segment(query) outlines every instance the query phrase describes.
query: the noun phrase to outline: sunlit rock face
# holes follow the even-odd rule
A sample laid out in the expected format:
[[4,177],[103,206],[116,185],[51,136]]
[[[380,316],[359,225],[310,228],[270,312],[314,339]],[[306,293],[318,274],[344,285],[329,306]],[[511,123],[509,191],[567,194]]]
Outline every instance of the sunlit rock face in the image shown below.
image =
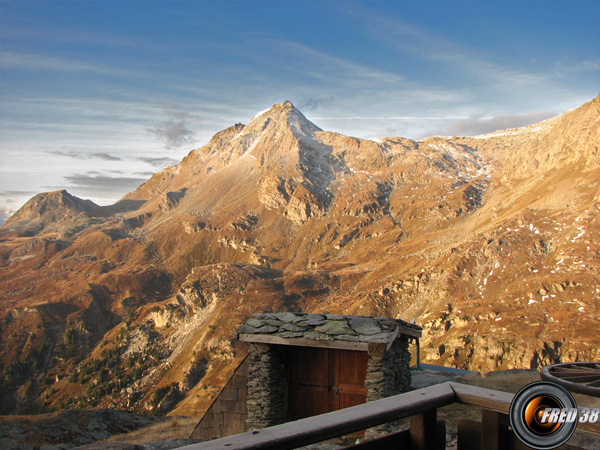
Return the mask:
[[600,97],[579,108],[532,126],[472,137],[434,137],[418,141],[395,137],[364,140],[320,130],[288,101],[216,134],[205,146],[191,151],[181,162],[158,173],[114,205],[101,207],[61,191],[37,195],[0,228],[0,312],[1,414],[78,407],[118,407],[152,412],[197,415],[205,409],[247,352],[237,339],[236,329],[254,313],[290,311],[400,318],[424,326],[421,350],[423,361],[475,370],[537,367],[557,361],[599,360],[600,296],[600,157]]

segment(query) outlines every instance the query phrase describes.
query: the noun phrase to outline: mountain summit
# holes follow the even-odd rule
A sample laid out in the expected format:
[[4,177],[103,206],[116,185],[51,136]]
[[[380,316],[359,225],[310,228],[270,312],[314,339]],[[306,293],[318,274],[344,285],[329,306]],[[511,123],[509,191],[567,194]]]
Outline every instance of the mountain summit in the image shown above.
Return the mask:
[[539,124],[473,137],[434,137],[418,141],[398,137],[364,140],[324,131],[309,121],[288,101],[218,133],[204,146],[191,151],[180,163],[154,174],[147,182],[110,207],[100,207],[62,191],[36,196],[0,229],[1,331],[0,346],[2,413],[99,406],[196,415],[203,411],[245,353],[234,332],[255,311],[296,311],[385,316],[414,320],[426,330],[421,343],[423,361],[480,371],[537,367],[562,360],[599,360],[600,274],[600,159],[600,96],[581,107]]
[[70,194],[65,190],[61,190],[47,193],[38,194],[29,201],[5,223],[5,227],[14,227],[23,230],[27,233],[34,234],[50,226],[68,219],[76,221],[79,218],[89,218],[99,213],[100,207],[89,200],[84,200]]

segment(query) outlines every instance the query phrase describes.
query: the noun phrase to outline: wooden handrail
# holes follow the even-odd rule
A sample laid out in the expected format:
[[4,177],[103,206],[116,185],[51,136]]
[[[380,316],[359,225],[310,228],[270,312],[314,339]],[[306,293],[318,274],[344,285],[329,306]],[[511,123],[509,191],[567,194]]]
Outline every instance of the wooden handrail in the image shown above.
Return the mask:
[[455,393],[448,382],[426,388],[339,410],[299,420],[202,443],[194,444],[180,448],[179,450],[195,450],[238,449],[242,450],[259,449],[291,449],[357,431],[419,413],[425,410],[435,409],[455,402]]
[[[509,413],[510,407],[514,394],[453,382],[449,383],[456,394],[456,402],[472,406],[476,406],[482,409],[505,414]],[[577,429],[591,432],[600,435],[600,422],[594,423],[579,423]]]
[[510,409],[510,405],[515,394],[458,383],[450,383],[451,387],[455,393],[455,401],[463,404],[480,407],[480,408],[497,412],[508,414]]
[[[451,382],[446,382],[440,384],[324,414],[219,439],[181,447],[177,450],[226,450],[230,449],[243,450],[265,449],[282,450],[291,449],[347,434],[431,410],[457,402],[478,407],[496,413],[507,414],[514,395],[509,393]],[[578,428],[600,434],[600,423],[594,424],[579,424]]]

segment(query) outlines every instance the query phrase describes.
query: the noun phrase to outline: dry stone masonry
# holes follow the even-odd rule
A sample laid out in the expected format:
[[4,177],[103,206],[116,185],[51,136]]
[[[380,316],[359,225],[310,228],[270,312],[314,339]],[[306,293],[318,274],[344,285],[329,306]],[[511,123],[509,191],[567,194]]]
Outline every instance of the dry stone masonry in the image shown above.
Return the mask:
[[272,346],[264,344],[251,344],[248,358],[247,379],[247,410],[248,414],[246,422],[248,429],[257,429],[284,422],[287,415],[287,375],[285,366],[280,353]]
[[361,351],[368,352],[368,358],[365,383],[367,389],[366,400],[371,401],[403,392],[410,386],[410,364],[409,339],[421,337],[421,327],[401,320],[383,317],[369,317],[346,315],[283,312],[256,314],[238,329],[240,339],[249,343],[247,378],[247,427],[252,430],[288,421],[288,382],[285,353],[286,346],[298,346]]

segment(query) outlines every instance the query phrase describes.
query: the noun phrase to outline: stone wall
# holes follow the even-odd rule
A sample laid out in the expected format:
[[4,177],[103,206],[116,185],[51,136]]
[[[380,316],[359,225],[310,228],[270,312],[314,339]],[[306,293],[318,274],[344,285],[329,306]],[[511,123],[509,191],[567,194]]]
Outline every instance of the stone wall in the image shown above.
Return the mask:
[[202,440],[225,436],[234,432],[259,429],[287,422],[290,416],[288,409],[288,374],[290,359],[289,346],[314,344],[316,348],[349,349],[356,351],[367,352],[366,401],[373,401],[407,391],[411,382],[409,343],[409,336],[420,336],[421,327],[396,319],[379,317],[343,316],[334,314],[286,313],[257,313],[239,328],[240,340],[249,344],[248,355],[194,431],[192,437]]
[[287,373],[283,355],[278,346],[255,343],[251,343],[249,349],[247,375],[247,430],[258,429],[286,422],[288,413],[288,396]]
[[404,335],[400,335],[393,343],[386,353],[382,347],[376,346],[372,346],[369,350],[366,379],[365,384],[367,388],[367,401],[372,401],[398,394],[407,391],[410,386],[411,379],[410,366],[410,357],[408,337]]

